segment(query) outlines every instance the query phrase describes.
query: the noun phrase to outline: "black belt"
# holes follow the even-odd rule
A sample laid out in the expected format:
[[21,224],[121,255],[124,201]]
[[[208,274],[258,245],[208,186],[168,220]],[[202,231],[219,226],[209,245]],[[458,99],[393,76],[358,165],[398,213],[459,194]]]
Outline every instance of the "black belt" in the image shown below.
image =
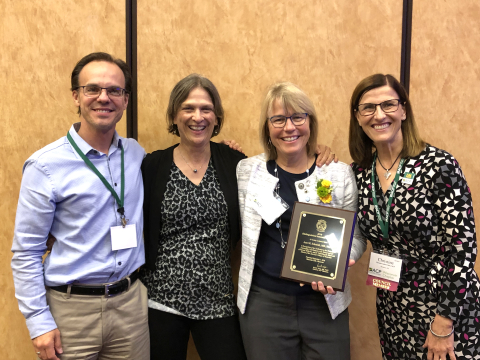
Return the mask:
[[[139,271],[135,271],[124,279],[111,283],[108,283],[100,285],[70,285],[70,294],[83,295],[112,296],[120,294],[128,290],[134,283],[139,277]],[[69,285],[62,285],[60,286],[50,287],[50,289],[64,293],[69,293]]]

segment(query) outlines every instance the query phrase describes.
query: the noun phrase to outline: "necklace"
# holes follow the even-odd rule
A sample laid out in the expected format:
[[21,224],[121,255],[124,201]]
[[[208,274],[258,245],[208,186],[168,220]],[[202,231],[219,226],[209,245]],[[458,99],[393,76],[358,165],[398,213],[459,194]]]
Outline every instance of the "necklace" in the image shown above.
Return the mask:
[[182,158],[189,167],[194,173],[197,173],[199,169],[200,171],[201,169],[203,165],[203,163],[198,169],[197,171],[197,168],[192,168],[185,158],[179,148],[179,152]]
[[395,160],[390,168],[386,169],[381,162],[379,157],[377,156],[379,163],[384,170],[386,170],[384,176],[387,181],[391,175],[391,173],[390,171],[393,167],[399,158],[401,153],[399,153],[399,154]]
[[[278,180],[277,184],[274,190],[278,200],[281,201],[280,195],[279,194],[280,184],[278,172],[278,165],[276,161],[275,162],[275,168],[274,170],[275,176]],[[281,247],[285,249],[286,243],[286,242],[283,238],[283,232],[281,226],[281,215],[277,220],[275,225],[278,230],[279,230],[281,239]],[[308,178],[309,174],[309,170],[307,167],[306,171]],[[307,160],[307,165],[308,167],[308,158]]]

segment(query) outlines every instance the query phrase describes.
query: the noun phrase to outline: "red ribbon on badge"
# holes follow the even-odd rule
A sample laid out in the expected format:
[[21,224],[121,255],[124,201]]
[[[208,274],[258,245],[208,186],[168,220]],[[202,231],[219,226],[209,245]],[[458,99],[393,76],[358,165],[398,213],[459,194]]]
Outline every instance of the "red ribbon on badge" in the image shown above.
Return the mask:
[[396,282],[377,277],[369,275],[367,277],[366,285],[375,286],[375,287],[391,291],[396,291],[398,287],[398,282]]

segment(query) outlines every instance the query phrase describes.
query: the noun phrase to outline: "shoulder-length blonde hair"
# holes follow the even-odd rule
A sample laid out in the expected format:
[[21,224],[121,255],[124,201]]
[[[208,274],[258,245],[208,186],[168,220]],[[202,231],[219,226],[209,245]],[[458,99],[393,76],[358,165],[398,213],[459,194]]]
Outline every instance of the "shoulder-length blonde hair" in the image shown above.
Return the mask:
[[260,138],[268,161],[269,160],[275,160],[278,155],[276,149],[270,142],[270,134],[268,125],[269,119],[269,115],[272,109],[274,101],[278,100],[284,108],[292,111],[295,113],[307,113],[309,117],[310,136],[307,143],[307,152],[308,156],[312,156],[315,152],[317,146],[318,122],[316,112],[313,104],[306,94],[294,84],[287,82],[275,83],[270,87],[263,102],[260,118]]
[[350,103],[349,151],[352,158],[356,163],[363,167],[370,166],[373,160],[373,153],[375,146],[373,142],[365,133],[359,125],[356,114],[360,100],[365,93],[373,89],[385,86],[389,86],[398,94],[400,101],[406,112],[406,119],[402,121],[401,128],[403,139],[403,148],[401,154],[402,158],[416,156],[425,148],[425,143],[420,136],[418,129],[416,125],[412,108],[406,90],[396,78],[388,74],[374,74],[364,79],[358,84],[353,92]]

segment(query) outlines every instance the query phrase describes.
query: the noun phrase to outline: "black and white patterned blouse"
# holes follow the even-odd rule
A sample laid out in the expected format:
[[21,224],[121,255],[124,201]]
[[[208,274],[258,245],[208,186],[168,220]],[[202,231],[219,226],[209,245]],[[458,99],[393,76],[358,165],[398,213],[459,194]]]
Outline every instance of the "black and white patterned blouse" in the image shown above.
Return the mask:
[[[454,341],[456,359],[480,359],[480,285],[474,266],[477,252],[476,235],[471,194],[459,165],[449,153],[428,145],[419,155],[406,161],[405,172],[414,172],[415,176],[412,184],[399,182],[390,211],[388,248],[399,252],[403,259],[402,274],[397,292],[377,289],[377,316],[381,346],[384,359],[427,359],[427,350],[422,348],[429,330],[430,320],[438,314],[453,320],[455,328]],[[377,175],[375,183],[371,184],[371,166],[365,169],[353,164],[359,195],[358,222],[362,234],[370,240],[374,249],[382,249],[382,235],[375,213],[372,197],[372,186],[376,187],[377,198],[383,217],[391,188],[383,195]]]
[[228,208],[214,168],[210,159],[204,178],[198,186],[194,184],[172,163],[169,180],[167,184],[161,209],[162,225],[159,236],[159,245],[155,271],[143,270],[142,281],[148,289],[149,307],[199,320],[227,317],[235,314],[235,308],[230,261],[230,250],[228,216]]

